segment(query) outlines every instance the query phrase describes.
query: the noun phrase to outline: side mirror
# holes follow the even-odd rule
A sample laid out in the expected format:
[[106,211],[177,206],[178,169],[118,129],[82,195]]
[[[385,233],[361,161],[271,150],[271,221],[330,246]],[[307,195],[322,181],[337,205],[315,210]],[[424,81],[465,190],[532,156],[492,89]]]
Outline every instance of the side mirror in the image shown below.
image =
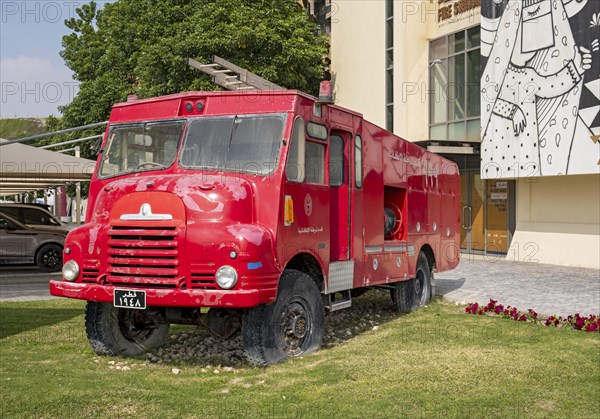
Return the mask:
[[103,150],[101,149],[102,143],[102,137],[100,138],[98,138],[90,148],[90,150],[93,156],[98,156]]

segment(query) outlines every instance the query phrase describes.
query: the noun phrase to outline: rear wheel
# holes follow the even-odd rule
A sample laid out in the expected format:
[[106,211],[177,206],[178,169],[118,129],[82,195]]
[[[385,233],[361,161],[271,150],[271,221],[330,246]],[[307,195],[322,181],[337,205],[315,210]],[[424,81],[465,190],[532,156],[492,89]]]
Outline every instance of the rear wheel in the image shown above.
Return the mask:
[[407,281],[398,282],[391,291],[391,298],[398,312],[406,313],[411,312],[429,303],[431,295],[431,270],[428,264],[427,257],[421,252],[418,258],[416,272],[416,277]]
[[242,328],[243,341],[246,355],[250,363],[257,366],[264,366],[280,362],[290,358],[311,353],[319,349],[324,334],[324,309],[320,293],[314,281],[307,275],[299,271],[291,270],[285,270],[281,278],[277,298],[273,304],[267,306],[263,305],[246,310],[243,317]]
[[56,272],[62,269],[62,247],[57,244],[46,244],[38,250],[35,260],[36,265],[44,272]]
[[92,347],[98,355],[107,355],[112,356],[116,355],[133,356],[142,354],[160,346],[165,342],[169,329],[170,324],[160,322],[146,310],[140,310],[117,308],[111,304],[88,301],[86,308],[86,315],[85,319],[87,336]]

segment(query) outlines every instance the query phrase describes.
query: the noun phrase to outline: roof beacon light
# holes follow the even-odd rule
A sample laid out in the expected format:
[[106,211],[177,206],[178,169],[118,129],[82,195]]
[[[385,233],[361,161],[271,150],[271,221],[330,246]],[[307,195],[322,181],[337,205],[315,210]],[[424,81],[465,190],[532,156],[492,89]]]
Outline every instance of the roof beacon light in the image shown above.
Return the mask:
[[333,85],[331,81],[326,80],[321,81],[320,85],[319,98],[319,102],[324,103],[333,103]]

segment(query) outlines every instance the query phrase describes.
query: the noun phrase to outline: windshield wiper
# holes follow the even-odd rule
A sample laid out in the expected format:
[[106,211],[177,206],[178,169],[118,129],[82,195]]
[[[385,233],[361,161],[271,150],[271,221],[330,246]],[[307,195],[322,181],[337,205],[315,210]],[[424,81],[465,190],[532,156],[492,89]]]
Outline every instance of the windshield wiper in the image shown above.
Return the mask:
[[235,132],[236,132],[239,125],[242,121],[243,120],[239,119],[237,115],[235,115],[232,122],[232,127],[230,133],[228,145],[227,149],[226,160],[229,156],[229,154],[232,142]]

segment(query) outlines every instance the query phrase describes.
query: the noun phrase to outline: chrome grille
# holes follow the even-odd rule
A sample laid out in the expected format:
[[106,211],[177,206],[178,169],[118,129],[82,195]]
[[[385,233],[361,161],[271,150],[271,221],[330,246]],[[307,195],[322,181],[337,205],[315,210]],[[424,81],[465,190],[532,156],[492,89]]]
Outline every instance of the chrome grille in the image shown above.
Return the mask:
[[109,237],[108,246],[108,270],[107,283],[121,284],[129,286],[142,285],[147,285],[155,287],[178,287],[180,279],[179,260],[179,249],[178,230],[176,224],[157,226],[131,225],[112,225],[108,233]]
[[84,266],[82,270],[82,282],[89,282],[93,283],[97,282],[98,278],[100,274],[100,270],[96,268],[93,268]]
[[194,263],[191,265],[190,286],[191,288],[200,289],[217,289],[217,285],[215,281],[215,270],[213,264],[209,263]]

